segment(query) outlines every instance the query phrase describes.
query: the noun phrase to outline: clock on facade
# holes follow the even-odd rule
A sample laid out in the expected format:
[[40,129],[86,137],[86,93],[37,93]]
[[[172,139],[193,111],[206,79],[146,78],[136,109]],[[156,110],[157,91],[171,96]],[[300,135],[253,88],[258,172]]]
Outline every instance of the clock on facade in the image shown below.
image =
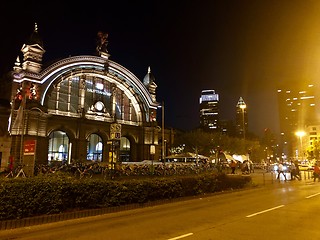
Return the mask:
[[101,101],[97,101],[99,102],[96,102],[94,106],[97,111],[102,111],[104,107],[104,105]]

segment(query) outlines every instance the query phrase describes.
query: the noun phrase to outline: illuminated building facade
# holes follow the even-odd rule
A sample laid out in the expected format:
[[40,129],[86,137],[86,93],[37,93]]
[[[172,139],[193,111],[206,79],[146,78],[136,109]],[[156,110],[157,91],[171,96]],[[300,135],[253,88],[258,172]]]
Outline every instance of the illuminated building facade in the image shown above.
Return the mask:
[[[316,112],[316,108],[315,87],[311,84],[303,86],[300,84],[292,84],[289,86],[283,86],[278,89],[278,97],[279,115],[280,121],[281,141],[280,148],[283,149],[282,155],[285,157],[297,157],[297,152],[299,148],[300,143],[299,142],[300,140],[296,133],[299,131],[306,131],[308,126],[317,125],[318,123]],[[305,151],[303,150],[303,151],[305,155]]]
[[240,97],[236,105],[236,131],[238,136],[245,139],[248,132],[248,119],[247,110],[247,106],[242,97]]
[[214,91],[216,90],[204,90],[201,92],[200,101],[200,128],[201,128],[205,130],[216,131],[220,131],[219,120],[219,95]]
[[[25,146],[26,141],[33,144],[34,162],[44,164],[53,161],[59,161],[69,163],[73,161],[90,161],[94,160],[111,164],[117,161],[141,161],[151,159],[158,159],[161,154],[161,147],[158,142],[161,131],[156,119],[156,114],[159,104],[156,100],[156,84],[150,68],[142,82],[126,68],[117,63],[110,60],[107,48],[107,34],[98,33],[97,56],[86,55],[69,57],[55,62],[46,68],[42,69],[42,58],[45,51],[36,26],[29,40],[22,47],[23,60],[17,59],[12,74],[12,106],[9,124],[9,130],[11,138],[11,155],[16,163],[24,162],[25,151],[32,151]],[[151,148],[156,150],[150,152]]]
[[319,124],[317,125],[310,125],[306,127],[306,129],[305,138],[302,138],[301,140],[302,150],[304,150],[304,155],[308,156],[309,159],[315,159],[319,160],[320,156],[320,126]]

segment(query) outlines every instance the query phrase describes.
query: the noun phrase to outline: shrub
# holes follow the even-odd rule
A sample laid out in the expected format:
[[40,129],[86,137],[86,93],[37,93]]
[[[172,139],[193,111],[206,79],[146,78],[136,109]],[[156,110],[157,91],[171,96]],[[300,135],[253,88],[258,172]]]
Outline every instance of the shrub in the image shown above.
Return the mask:
[[177,198],[209,193],[230,189],[241,188],[251,181],[251,177],[235,176],[228,176],[224,174],[206,174],[194,176],[166,177],[149,178],[138,180],[124,180],[120,181],[97,179],[89,179],[81,180],[68,177],[51,178],[45,177],[39,177],[20,179],[5,179],[0,186],[0,220],[15,219],[47,214],[59,213],[74,210],[118,206],[135,203],[144,203],[151,201]]

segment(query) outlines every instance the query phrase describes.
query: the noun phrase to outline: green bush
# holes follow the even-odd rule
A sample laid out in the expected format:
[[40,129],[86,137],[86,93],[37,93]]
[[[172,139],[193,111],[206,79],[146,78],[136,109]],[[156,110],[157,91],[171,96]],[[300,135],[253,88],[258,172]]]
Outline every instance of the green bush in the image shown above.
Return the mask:
[[177,198],[209,193],[230,189],[241,188],[251,181],[251,177],[235,176],[228,176],[224,174],[216,175],[208,174],[194,176],[166,177],[149,178],[138,180],[121,180],[121,181],[97,179],[87,179],[81,180],[63,176],[55,177],[39,177],[20,179],[5,179],[0,186],[0,220],[16,219],[46,214],[51,214],[83,209],[88,209],[123,205],[137,203],[144,203],[151,201]]

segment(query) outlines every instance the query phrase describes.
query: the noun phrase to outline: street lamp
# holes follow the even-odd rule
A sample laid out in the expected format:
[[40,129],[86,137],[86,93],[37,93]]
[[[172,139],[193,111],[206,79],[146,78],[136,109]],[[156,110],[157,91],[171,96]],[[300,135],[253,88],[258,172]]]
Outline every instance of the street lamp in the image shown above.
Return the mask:
[[162,128],[161,126],[162,134],[162,160],[164,164],[165,160],[165,138],[164,131],[165,125],[164,110],[164,102],[163,100],[161,106],[158,106],[159,109],[160,107],[162,111],[161,116],[162,114],[161,118],[162,116]]
[[164,129],[165,127],[164,122],[165,122],[164,118],[165,120],[164,115],[164,101],[162,101],[162,107],[161,105],[162,109],[162,155],[163,163],[165,163],[165,144]]
[[246,135],[245,131],[246,133],[245,128],[245,114],[246,104],[241,104],[240,107],[242,111],[242,117],[243,131],[243,137],[245,141],[246,136],[245,133]]
[[302,157],[303,159],[302,148],[303,148],[302,145],[302,137],[306,135],[306,132],[302,131],[298,131],[294,134],[299,137],[300,143],[300,150],[298,154],[298,158],[300,154],[301,156],[301,160],[303,160]]

